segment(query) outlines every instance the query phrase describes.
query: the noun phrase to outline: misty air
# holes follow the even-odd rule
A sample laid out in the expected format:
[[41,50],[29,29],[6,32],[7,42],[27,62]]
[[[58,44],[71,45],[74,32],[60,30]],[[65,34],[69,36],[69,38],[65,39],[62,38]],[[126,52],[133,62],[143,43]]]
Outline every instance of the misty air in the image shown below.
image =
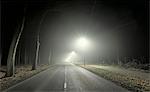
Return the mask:
[[1,0],[0,3],[1,26],[0,64],[0,88],[1,92],[150,92],[150,82],[149,39],[149,6],[150,2],[147,0]]

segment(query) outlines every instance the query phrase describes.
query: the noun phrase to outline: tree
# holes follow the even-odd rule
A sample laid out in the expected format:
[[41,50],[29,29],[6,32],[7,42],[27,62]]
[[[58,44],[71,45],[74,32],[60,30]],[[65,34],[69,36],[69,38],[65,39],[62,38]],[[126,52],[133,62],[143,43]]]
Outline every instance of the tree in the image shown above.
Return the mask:
[[39,39],[39,35],[38,33],[36,45],[36,50],[35,61],[34,61],[32,66],[32,70],[36,70],[37,66],[37,65],[39,54],[40,43]]
[[42,23],[43,23],[45,18],[49,12],[53,12],[56,13],[57,11],[57,13],[61,11],[57,10],[51,10],[47,9],[49,10],[44,11],[44,14],[43,12],[40,20],[39,25],[39,26],[36,39],[36,48],[35,61],[34,61],[32,66],[32,70],[35,70],[37,66],[37,64],[39,57],[40,41],[40,34]]
[[44,11],[44,15],[43,13],[39,23],[39,26],[37,34],[36,47],[35,60],[33,63],[32,68],[32,70],[36,70],[37,66],[38,58],[39,60],[39,56],[40,42],[40,34],[41,26],[44,20],[46,15],[47,15],[48,11],[46,11],[45,13]]
[[52,59],[52,52],[50,48],[49,54],[49,58],[48,62],[49,60],[49,66],[52,62],[51,63]]
[[20,38],[22,34],[24,28],[25,20],[25,16],[23,16],[22,24],[21,25],[21,29],[19,26],[17,32],[14,34],[10,47],[7,60],[7,72],[6,76],[10,76],[14,75],[15,71],[15,60],[16,52],[18,45],[18,44],[20,40]]

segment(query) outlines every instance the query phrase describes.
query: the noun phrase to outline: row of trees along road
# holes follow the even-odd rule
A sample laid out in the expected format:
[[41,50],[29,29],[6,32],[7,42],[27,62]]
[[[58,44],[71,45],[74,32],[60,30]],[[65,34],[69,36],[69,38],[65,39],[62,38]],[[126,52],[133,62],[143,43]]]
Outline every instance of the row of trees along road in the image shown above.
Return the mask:
[[[8,54],[7,63],[7,72],[6,76],[13,76],[15,73],[15,64],[19,64],[23,62],[20,62],[20,57],[22,56],[21,54],[23,53],[20,53],[22,48],[20,43],[20,45],[19,45],[21,38],[22,34],[23,36],[23,32],[25,28],[25,26],[24,28],[27,19],[25,15],[26,15],[26,9],[24,9],[24,13],[22,17],[22,21],[21,24],[18,24],[16,32],[14,34],[9,50]],[[36,36],[37,34],[36,41],[36,45],[35,56],[35,60],[32,61],[32,70],[36,70],[37,69],[37,65],[39,57],[39,51],[40,45],[39,36],[40,28],[39,26]],[[26,48],[25,46],[24,54],[25,62],[24,62],[26,65],[27,61]],[[43,20],[43,15],[40,20],[39,25],[41,25],[41,23]],[[17,51],[18,49],[18,53]],[[17,55],[17,59],[16,57]]]

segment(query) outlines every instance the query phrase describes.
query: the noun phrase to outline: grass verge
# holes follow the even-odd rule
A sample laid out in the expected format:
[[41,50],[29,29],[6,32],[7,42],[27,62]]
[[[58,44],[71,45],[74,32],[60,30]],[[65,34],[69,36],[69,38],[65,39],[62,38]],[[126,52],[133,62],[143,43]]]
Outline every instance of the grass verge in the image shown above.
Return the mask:
[[135,76],[122,74],[113,72],[99,68],[92,67],[88,66],[84,66],[86,67],[80,65],[80,67],[84,68],[102,77],[115,83],[118,85],[119,85],[131,91],[138,92],[150,92],[150,80],[145,80]]
[[16,84],[29,78],[41,72],[42,71],[43,71],[49,68],[49,66],[47,65],[41,65],[39,66],[38,66],[37,70],[31,70],[32,66],[21,66],[16,68],[16,72],[14,76],[10,77],[4,77],[0,79],[0,91],[3,91],[8,88]]

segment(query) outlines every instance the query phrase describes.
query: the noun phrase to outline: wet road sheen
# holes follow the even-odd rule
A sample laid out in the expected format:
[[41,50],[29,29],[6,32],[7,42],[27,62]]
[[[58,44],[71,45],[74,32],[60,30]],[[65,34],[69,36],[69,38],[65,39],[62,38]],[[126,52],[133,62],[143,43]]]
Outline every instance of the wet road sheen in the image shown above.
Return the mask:
[[90,72],[82,68],[77,66],[70,63],[66,63],[64,64],[59,64],[55,65],[44,71],[22,82],[16,85],[15,85],[7,90],[5,91],[8,92],[129,92],[129,91],[121,87],[116,85],[113,83],[98,76],[93,73]]

